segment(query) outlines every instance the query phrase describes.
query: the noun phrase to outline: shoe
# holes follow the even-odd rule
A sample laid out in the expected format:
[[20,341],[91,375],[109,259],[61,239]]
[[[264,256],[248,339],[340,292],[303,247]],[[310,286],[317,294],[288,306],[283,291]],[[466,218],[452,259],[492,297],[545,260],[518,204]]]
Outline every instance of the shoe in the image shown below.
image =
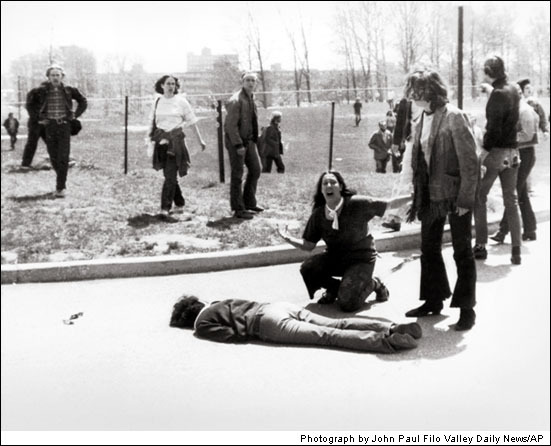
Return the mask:
[[412,349],[417,347],[417,342],[410,334],[394,333],[386,338],[391,346],[398,350],[405,350]]
[[396,232],[400,231],[401,227],[401,223],[393,220],[392,221],[386,222],[386,221],[382,223],[382,227],[390,229]]
[[173,210],[173,213],[178,214],[183,214],[184,212],[184,206],[175,206]]
[[525,241],[534,241],[537,239],[535,230],[534,232],[527,232],[522,234],[522,240]]
[[468,309],[462,308],[460,311],[460,317],[458,321],[455,326],[455,331],[462,331],[469,330],[475,325],[476,315],[474,309]]
[[434,315],[439,315],[443,307],[442,301],[426,301],[424,304],[417,308],[408,311],[405,315],[407,317],[423,317],[428,315],[432,313]]
[[20,166],[20,170],[23,171],[30,171],[32,169],[31,166],[22,166],[24,165]]
[[496,233],[489,237],[491,239],[495,241],[500,244],[503,244],[505,239],[506,234],[500,231],[497,231]]
[[66,190],[64,189],[60,190],[56,190],[55,195],[56,198],[65,198],[66,194]]
[[247,208],[247,211],[252,212],[259,213],[264,211],[264,208],[258,206],[254,206],[254,207]]
[[322,305],[333,304],[336,300],[336,296],[332,293],[331,292],[326,290],[322,295],[322,296],[318,301],[317,303]]
[[474,248],[473,249],[473,254],[475,259],[477,259],[482,260],[487,259],[487,252],[486,247],[482,245],[476,244]]
[[390,329],[390,334],[396,333],[407,334],[411,335],[414,339],[418,339],[422,337],[422,330],[421,326],[417,323],[409,323],[407,324],[394,324]]
[[521,256],[520,247],[513,247],[512,250],[511,263],[515,265],[520,265],[521,263]]
[[236,218],[242,219],[246,219],[248,220],[253,219],[253,214],[248,211],[244,210],[237,210],[239,211],[235,211],[234,216]]
[[160,216],[166,218],[168,218],[170,215],[170,211],[162,209],[160,213]]
[[379,287],[375,290],[376,296],[376,301],[379,302],[384,302],[388,301],[389,297],[389,291],[386,286],[382,283],[380,279],[377,278],[373,278],[378,282]]

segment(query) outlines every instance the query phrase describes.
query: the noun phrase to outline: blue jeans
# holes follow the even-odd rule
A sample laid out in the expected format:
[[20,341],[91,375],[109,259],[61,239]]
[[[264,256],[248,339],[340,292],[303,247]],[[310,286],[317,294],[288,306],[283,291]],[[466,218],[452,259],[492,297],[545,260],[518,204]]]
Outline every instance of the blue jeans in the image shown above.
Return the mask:
[[476,244],[486,244],[488,239],[487,206],[487,197],[492,186],[498,176],[501,183],[504,205],[507,216],[513,247],[521,247],[521,228],[519,210],[516,189],[517,183],[518,167],[514,167],[514,158],[520,160],[518,149],[508,149],[494,148],[489,153],[483,163],[486,168],[486,172],[481,181],[476,202],[474,215],[475,219],[476,239]]
[[[528,233],[535,232],[537,228],[536,218],[532,208],[527,186],[527,179],[531,172],[536,160],[534,147],[528,147],[519,150],[521,163],[518,169],[517,186],[518,202],[520,210],[524,233]],[[506,235],[509,231],[509,225],[505,210],[500,225],[500,232]]]
[[260,317],[257,337],[263,341],[284,344],[292,344],[330,346],[362,351],[389,353],[396,352],[386,339],[389,334],[391,323],[363,317],[336,319],[324,317],[311,312],[299,306],[288,303],[272,303],[264,306],[260,309],[256,317]]
[[[257,185],[261,172],[261,164],[256,145],[253,141],[249,141],[246,145],[244,154],[239,155],[237,151],[226,136],[226,145],[229,155],[231,170],[230,195],[230,203],[232,211],[237,211],[254,208],[257,204],[256,199],[256,193]],[[244,166],[248,168],[247,176],[242,190],[242,180],[244,173]]]

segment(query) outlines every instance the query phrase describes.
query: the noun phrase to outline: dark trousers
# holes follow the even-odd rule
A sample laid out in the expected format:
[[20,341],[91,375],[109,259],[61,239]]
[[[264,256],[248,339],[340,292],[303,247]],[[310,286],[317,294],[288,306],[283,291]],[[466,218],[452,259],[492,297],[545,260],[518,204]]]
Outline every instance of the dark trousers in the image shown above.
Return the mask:
[[[426,217],[421,219],[421,266],[420,299],[428,301],[442,301],[449,297],[451,292],[442,254],[442,240],[445,221],[445,217],[436,219]],[[472,213],[470,212],[462,216],[455,214],[448,215],[452,238],[452,243],[457,273],[457,280],[450,307],[469,308],[474,308],[476,301],[476,266],[471,245],[471,227]]]
[[384,159],[375,159],[376,165],[376,172],[379,173],[386,173],[386,167],[388,162],[388,158]]
[[65,121],[56,122],[52,119],[45,127],[46,144],[51,164],[56,174],[56,190],[60,191],[66,188],[66,181],[67,177],[70,151],[70,124]]
[[277,168],[277,172],[280,173],[284,173],[285,171],[285,166],[282,160],[282,159],[281,155],[279,155],[275,157],[269,156],[266,157],[264,167],[262,171],[264,173],[271,173],[272,167],[272,163],[275,162]]
[[[378,282],[374,280],[372,276],[375,264],[375,258],[371,261],[357,262],[349,262],[345,261],[341,258],[337,258],[326,252],[321,254],[315,255],[309,258],[302,263],[300,271],[311,299],[313,298],[316,291],[321,288],[325,288],[328,292],[337,297],[341,310],[349,312],[358,310],[363,304],[367,298],[378,286]],[[333,276],[342,277],[342,281],[335,278]]]
[[[261,173],[261,164],[256,145],[253,141],[248,142],[245,147],[245,153],[239,154],[227,137],[226,139],[226,145],[229,154],[231,170],[230,195],[230,204],[233,211],[245,210],[257,207],[256,196],[257,183]],[[246,166],[248,171],[244,186],[242,189],[242,181],[244,173],[244,166]]]
[[391,156],[393,173],[400,173],[402,169],[402,156],[395,156],[393,153]]
[[360,124],[362,117],[361,119],[361,114],[357,113],[356,115],[355,113],[355,125],[358,126],[359,126],[359,122]]
[[27,141],[24,148],[22,160],[22,166],[30,167],[32,163],[37,147],[40,138],[41,136],[45,142],[45,128],[37,123],[31,123],[29,120],[28,124],[28,134]]
[[[516,190],[517,188],[518,204],[520,209],[524,233],[536,232],[537,227],[536,219],[531,204],[527,184],[527,179],[531,172],[536,160],[534,147],[528,147],[519,150],[521,163],[518,169]],[[507,234],[509,231],[509,224],[506,212],[505,209],[500,225],[500,232]]]
[[9,133],[8,133],[10,137],[10,143],[11,149],[13,149],[15,148],[15,144],[17,141],[17,133],[13,132]]
[[166,161],[163,169],[164,181],[161,196],[161,209],[163,210],[170,211],[173,201],[176,206],[181,207],[185,205],[185,200],[182,194],[178,181],[178,168],[175,156],[166,155]]

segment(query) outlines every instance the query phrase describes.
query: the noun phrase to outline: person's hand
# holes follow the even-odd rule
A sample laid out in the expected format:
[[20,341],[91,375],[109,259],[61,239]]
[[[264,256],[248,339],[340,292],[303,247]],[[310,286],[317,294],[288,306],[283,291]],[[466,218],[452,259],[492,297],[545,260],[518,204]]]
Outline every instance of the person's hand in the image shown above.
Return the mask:
[[481,83],[480,86],[481,91],[484,93],[490,94],[492,92],[493,88],[493,87],[491,84],[487,83]]
[[38,123],[40,125],[46,125],[50,122],[49,121],[48,119],[42,119],[44,120],[39,120]]
[[164,139],[161,139],[159,143],[160,145],[164,145],[169,144],[169,141],[167,139],[163,138]]
[[391,149],[394,156],[399,157],[400,155],[399,149],[399,145],[395,144],[392,144]]
[[280,226],[277,227],[277,232],[280,237],[287,242],[289,239],[290,235],[288,231],[288,227],[287,225],[283,228]]
[[237,154],[240,156],[244,156],[245,154],[245,147],[241,147],[237,149],[236,150]]
[[469,209],[460,207],[457,207],[456,211],[458,215],[458,216],[462,216],[469,212]]

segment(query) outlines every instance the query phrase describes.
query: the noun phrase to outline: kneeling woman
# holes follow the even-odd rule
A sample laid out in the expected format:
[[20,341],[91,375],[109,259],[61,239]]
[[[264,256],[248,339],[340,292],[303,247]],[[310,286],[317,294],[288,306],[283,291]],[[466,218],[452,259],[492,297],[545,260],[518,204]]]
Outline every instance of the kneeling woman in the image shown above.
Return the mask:
[[193,328],[198,337],[220,342],[232,343],[243,342],[254,339],[281,344],[294,344],[328,346],[368,352],[391,353],[401,350],[411,349],[417,346],[416,340],[422,336],[422,329],[417,323],[397,324],[362,317],[338,319],[332,319],[315,314],[299,306],[289,303],[262,303],[238,299],[231,299],[210,303],[204,302],[193,296],[183,296],[174,306],[169,326],[181,328]]
[[[319,179],[313,201],[313,209],[301,239],[293,237],[286,231],[278,230],[280,236],[286,241],[297,248],[309,251],[313,250],[318,242],[323,239],[327,247],[324,253],[312,256],[301,264],[301,272],[311,300],[318,289],[325,288],[325,293],[318,303],[332,303],[337,300],[342,311],[353,312],[360,308],[371,293],[375,291],[377,301],[382,302],[388,300],[389,292],[379,279],[373,276],[376,254],[374,241],[368,230],[368,221],[375,216],[382,217],[388,205],[398,207],[404,205],[410,200],[410,196],[397,197],[389,201],[374,200],[364,196],[357,195],[347,187],[341,173],[334,171],[323,172]],[[333,277],[342,276],[342,281]]]

